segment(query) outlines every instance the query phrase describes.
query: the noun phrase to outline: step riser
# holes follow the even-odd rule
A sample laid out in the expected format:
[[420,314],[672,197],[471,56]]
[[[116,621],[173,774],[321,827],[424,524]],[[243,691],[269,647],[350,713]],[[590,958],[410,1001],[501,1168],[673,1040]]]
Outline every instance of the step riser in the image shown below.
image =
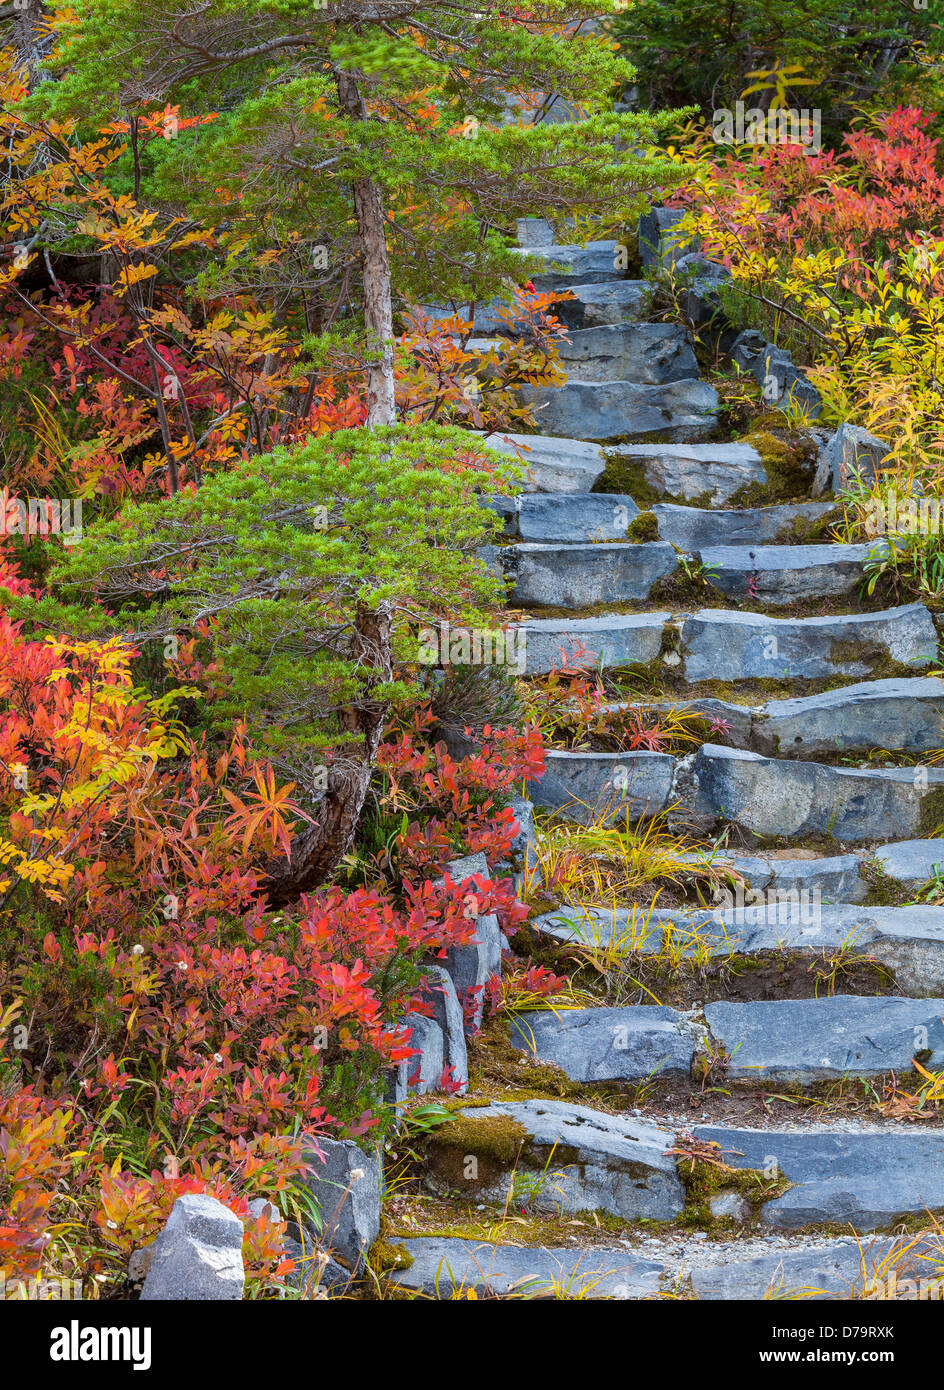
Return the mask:
[[584,439],[604,442],[610,440],[660,440],[683,443],[704,440],[716,427],[719,399],[713,388],[699,380],[684,380],[661,386],[636,385],[622,381],[574,382],[558,388],[522,386],[519,394],[523,403],[531,407],[543,434],[560,435],[569,429]]

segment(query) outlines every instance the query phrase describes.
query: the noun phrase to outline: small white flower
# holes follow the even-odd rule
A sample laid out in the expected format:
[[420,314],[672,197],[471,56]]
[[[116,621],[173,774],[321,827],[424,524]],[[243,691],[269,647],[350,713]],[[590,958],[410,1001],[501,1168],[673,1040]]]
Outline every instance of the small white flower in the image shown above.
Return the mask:
[[220,1064],[224,1061],[222,1054],[218,1053],[213,1054],[213,1059],[216,1063]]
[[351,1181],[354,1182],[361,1180],[364,1176],[364,1170],[359,1168],[352,1170],[350,1174]]
[[114,1230],[118,1229],[118,1224],[112,1220],[108,1220],[106,1224],[107,1224],[108,1228]]
[[180,971],[186,972],[188,968],[187,963],[183,961],[179,961],[177,964]]
[[132,948],[131,954],[134,956],[138,956],[143,955],[144,951],[144,947],[140,944],[135,944]]

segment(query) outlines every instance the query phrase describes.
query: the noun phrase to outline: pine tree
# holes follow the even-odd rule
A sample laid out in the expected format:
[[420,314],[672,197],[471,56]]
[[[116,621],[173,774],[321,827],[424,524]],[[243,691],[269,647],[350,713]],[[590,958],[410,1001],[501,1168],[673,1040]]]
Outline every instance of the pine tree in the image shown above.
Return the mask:
[[[368,425],[394,422],[393,334],[395,305],[402,300],[472,301],[494,294],[528,267],[509,245],[507,233],[516,215],[595,218],[616,229],[639,210],[641,192],[678,181],[678,166],[644,151],[669,119],[614,114],[611,99],[634,75],[603,34],[578,30],[619,0],[545,0],[526,12],[513,5],[407,0],[313,4],[311,0],[138,0],[80,0],[58,17],[57,82],[43,84],[33,98],[61,115],[79,113],[95,126],[173,103],[185,118],[213,110],[218,116],[159,151],[155,187],[166,200],[226,228],[231,253],[226,265],[211,272],[220,288],[257,264],[260,249],[272,251],[272,263],[304,246],[330,259],[328,318],[332,320],[359,281],[368,380]],[[578,106],[586,119],[554,125],[509,118],[509,105],[549,91]]]

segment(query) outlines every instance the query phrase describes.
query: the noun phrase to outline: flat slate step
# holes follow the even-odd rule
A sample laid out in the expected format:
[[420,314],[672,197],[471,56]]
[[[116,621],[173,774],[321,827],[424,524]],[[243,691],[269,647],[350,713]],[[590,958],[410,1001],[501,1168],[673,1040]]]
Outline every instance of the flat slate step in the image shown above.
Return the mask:
[[[459,1123],[447,1122],[432,1135],[427,1146],[427,1184],[433,1191],[467,1192],[470,1198],[506,1202],[513,1167],[519,1183],[544,1178],[538,1187],[529,1191],[532,1209],[551,1212],[604,1211],[627,1220],[646,1219],[669,1221],[681,1214],[685,1197],[673,1157],[665,1153],[672,1143],[671,1131],[627,1115],[616,1116],[560,1101],[534,1099],[521,1102],[497,1102],[461,1111]],[[522,1134],[502,1126],[502,1118],[514,1120],[524,1130]],[[506,1139],[505,1156],[494,1154],[497,1142]],[[474,1130],[480,1125],[482,1138],[477,1140]],[[478,1158],[474,1166],[467,1163],[470,1155]],[[476,1176],[465,1177],[473,1166]]]
[[541,675],[561,666],[565,660],[588,659],[591,665],[603,669],[613,666],[647,664],[659,657],[664,629],[671,616],[667,611],[652,613],[566,620],[552,619],[530,619],[515,629],[516,641],[524,643],[525,671],[527,675]]
[[498,1245],[486,1242],[454,1238],[413,1238],[395,1242],[404,1245],[414,1263],[407,1269],[393,1273],[393,1281],[399,1288],[417,1291],[431,1298],[450,1299],[455,1291],[473,1290],[486,1295],[536,1299],[562,1297],[625,1300],[656,1294],[665,1265],[631,1253],[625,1247],[555,1248]]
[[625,494],[586,493],[574,494],[531,493],[512,498],[500,497],[487,499],[486,504],[494,508],[505,520],[505,536],[528,542],[570,544],[624,540],[629,523],[639,514],[639,508],[631,497]]
[[879,612],[796,619],[776,619],[763,614],[703,609],[686,618],[682,627],[683,672],[687,681],[766,679],[821,679],[837,675],[869,677],[877,664],[889,660],[918,667],[930,663],[935,657],[938,638],[931,614],[924,605],[917,603]]
[[672,791],[679,808],[673,813],[677,827],[707,833],[724,824],[735,826],[753,836],[805,838],[826,835],[845,843],[910,838],[917,834],[923,823],[922,804],[926,796],[944,785],[944,770],[906,767],[865,770],[833,767],[816,763],[767,758],[748,751],[704,743],[681,772],[680,781]]
[[914,1000],[887,996],[875,997],[833,995],[814,999],[739,1003],[717,1002],[705,1005],[704,1015],[714,1042],[725,1047],[725,1076],[728,1081],[797,1083],[802,1086],[849,1076],[867,1078],[912,1071],[916,1053],[931,1072],[944,1068],[944,998]]
[[682,550],[694,552],[710,547],[753,546],[764,543],[799,544],[810,528],[835,511],[833,504],[825,503],[784,504],[755,508],[723,510],[688,507],[669,503],[657,503],[650,508],[658,521],[659,537]]
[[563,907],[533,920],[535,929],[561,940],[601,946],[617,944],[643,955],[657,954],[668,939],[682,954],[723,958],[767,952],[834,956],[842,951],[868,956],[891,971],[899,988],[916,998],[944,995],[944,908],[915,905],[900,907],[869,907],[852,904],[822,904],[801,888],[791,894],[778,890],[756,903],[746,896],[745,903],[718,909],[655,909],[588,906]]
[[858,1240],[852,1238],[799,1248],[774,1251],[744,1259],[738,1258],[737,1246],[731,1246],[732,1258],[727,1262],[692,1266],[689,1272],[692,1288],[698,1299],[732,1301],[772,1299],[814,1301],[861,1298],[886,1278],[898,1255],[909,1268],[898,1275],[897,1282],[933,1273],[931,1268],[910,1257],[910,1236],[898,1239]]
[[681,1028],[681,1016],[670,1008],[655,1005],[618,1008],[608,1007],[539,1011],[515,1015],[512,1021],[511,1042],[541,1061],[560,1066],[571,1080],[585,1083],[645,1079],[654,1075],[690,1077],[694,1045],[691,1038]]
[[[693,862],[709,863],[716,867],[728,865],[743,877],[755,895],[763,890],[775,902],[778,895],[805,894],[818,894],[821,904],[855,904],[864,900],[869,890],[869,883],[861,874],[868,857],[855,853],[833,856],[791,859],[721,853],[692,856]],[[758,900],[746,891],[743,895],[745,906]],[[725,890],[731,898],[730,906],[735,907],[737,895],[734,890]]]
[[875,547],[872,543],[857,545],[835,544],[779,546],[711,546],[696,552],[711,585],[732,598],[743,599],[779,606],[810,598],[842,598],[854,592],[862,580],[864,562]]
[[937,868],[944,872],[944,840],[938,838],[906,840],[883,846],[875,851],[874,859],[883,872],[906,887],[916,889],[922,887],[934,877]]
[[944,747],[944,680],[930,678],[890,679],[855,684],[804,698],[771,701],[754,717],[751,741],[763,752],[800,757],[835,751],[878,750],[924,753]]
[[699,368],[688,334],[681,325],[668,323],[647,323],[643,324],[615,324],[576,330],[557,346],[560,362],[567,373],[568,383],[627,381],[644,385],[657,385],[698,378]]
[[638,385],[625,381],[575,381],[559,387],[522,386],[518,391],[522,402],[531,407],[542,432],[553,435],[570,430],[585,439],[595,441],[652,439],[655,435],[673,442],[686,443],[705,439],[716,427],[719,399],[715,389],[699,379],[685,379],[662,385]]
[[580,330],[612,324],[641,321],[651,311],[654,295],[654,287],[649,281],[613,280],[605,282],[574,284],[567,287],[573,298],[553,304],[548,311],[572,330]]
[[706,697],[689,700],[613,702],[603,706],[604,714],[632,710],[658,714],[671,710],[699,715],[722,733],[728,746],[746,748],[774,757],[805,758],[822,753],[888,751],[922,753],[944,748],[944,680],[929,677],[893,679],[857,683],[805,697],[771,701],[759,707]]
[[510,581],[509,602],[516,607],[546,607],[576,610],[603,603],[622,603],[647,599],[654,585],[677,569],[678,563],[674,548],[663,542],[637,544],[619,543],[555,545],[524,543],[503,547],[496,553],[505,577]]
[[684,501],[702,501],[716,507],[724,506],[741,490],[754,484],[765,486],[769,480],[760,455],[749,443],[731,443],[614,445],[605,447],[605,457],[611,465],[635,466],[642,469],[645,483],[660,495]]
[[520,255],[540,258],[548,268],[532,274],[531,278],[536,290],[543,292],[567,288],[571,286],[613,280],[619,276],[618,266],[623,248],[616,240],[589,241],[585,246],[573,244],[553,244],[520,248]]
[[486,435],[479,431],[470,431],[474,436],[496,452],[508,455],[526,471],[522,486],[524,491],[547,493],[583,493],[591,491],[607,465],[601,445],[563,436],[495,432]]
[[720,1144],[724,1161],[735,1168],[770,1172],[775,1166],[794,1186],[761,1206],[760,1224],[770,1230],[789,1231],[824,1223],[863,1232],[887,1229],[904,1218],[944,1209],[944,1131],[921,1132],[886,1129],[856,1132],[816,1131],[791,1132],[700,1126],[695,1129],[695,1138]]
[[550,750],[545,755],[545,772],[541,778],[527,785],[534,804],[585,825],[599,818],[608,823],[651,819],[667,808],[671,797],[675,762],[671,755],[656,752],[592,753]]

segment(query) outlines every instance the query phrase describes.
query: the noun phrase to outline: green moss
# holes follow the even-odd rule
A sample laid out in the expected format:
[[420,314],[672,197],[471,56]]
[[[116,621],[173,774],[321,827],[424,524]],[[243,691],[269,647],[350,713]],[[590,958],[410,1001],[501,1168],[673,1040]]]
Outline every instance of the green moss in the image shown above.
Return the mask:
[[944,832],[944,787],[937,787],[922,798],[918,838],[936,838]]
[[909,902],[909,893],[901,882],[890,877],[876,861],[861,864],[860,873],[869,885],[868,892],[864,901],[866,906],[898,906]]
[[782,1195],[793,1185],[781,1172],[770,1178],[762,1172],[748,1168],[733,1168],[723,1163],[712,1163],[697,1159],[693,1161],[682,1157],[679,1162],[679,1170],[686,1194],[685,1210],[681,1219],[681,1223],[704,1229],[730,1228],[742,1224],[729,1218],[715,1218],[710,1207],[711,1198],[723,1192],[735,1191],[750,1204],[752,1221],[757,1219],[764,1204]]
[[460,1113],[440,1127],[432,1137],[431,1146],[459,1149],[462,1153],[488,1159],[505,1167],[515,1161],[529,1137],[529,1131],[523,1124],[509,1116],[491,1115],[478,1119],[468,1118]]
[[807,498],[817,455],[816,446],[812,440],[796,434],[785,428],[785,418],[778,412],[765,412],[754,420],[752,429],[738,441],[752,446],[760,455],[767,477],[766,483],[752,483],[739,490],[731,502],[738,506],[752,506],[765,505],[778,501],[789,501]]
[[367,1258],[368,1264],[375,1274],[380,1275],[395,1269],[403,1270],[411,1267],[415,1260],[403,1244],[393,1244],[382,1235],[372,1245]]
[[659,528],[658,519],[653,511],[643,510],[631,521],[626,531],[627,539],[636,542],[650,542],[659,540]]

